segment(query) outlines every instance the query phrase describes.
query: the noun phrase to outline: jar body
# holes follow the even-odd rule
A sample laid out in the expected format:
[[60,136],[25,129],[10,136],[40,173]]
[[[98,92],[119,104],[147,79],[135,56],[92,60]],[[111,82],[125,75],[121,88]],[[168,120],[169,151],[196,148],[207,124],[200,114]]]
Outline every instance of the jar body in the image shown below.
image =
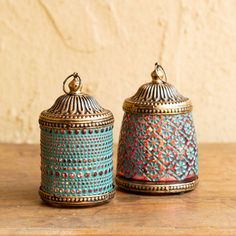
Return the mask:
[[45,127],[41,127],[41,180],[40,195],[42,199],[52,204],[68,206],[89,205],[98,204],[110,200],[114,195],[114,189],[112,177],[112,144],[113,140],[112,131],[112,125],[105,127],[74,130],[62,129],[57,129]]
[[134,114],[127,112],[124,115],[120,136],[118,152],[117,174],[116,181],[119,187],[129,190],[138,192],[163,193],[179,192],[191,190],[196,186],[198,175],[198,155],[195,128],[194,127],[191,112],[180,114],[159,115],[151,114]]

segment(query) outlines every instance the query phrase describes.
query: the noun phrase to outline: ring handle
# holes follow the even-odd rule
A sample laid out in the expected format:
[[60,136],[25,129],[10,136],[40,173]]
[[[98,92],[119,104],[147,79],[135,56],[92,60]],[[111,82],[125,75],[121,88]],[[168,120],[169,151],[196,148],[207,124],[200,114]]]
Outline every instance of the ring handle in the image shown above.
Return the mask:
[[[81,79],[78,74],[79,73],[75,72],[74,73],[70,75],[64,80],[63,85],[63,90],[66,94],[71,95],[80,93],[81,83]],[[73,79],[69,84],[68,86],[70,90],[71,91],[67,92],[65,87],[67,82],[72,76],[73,78]]]

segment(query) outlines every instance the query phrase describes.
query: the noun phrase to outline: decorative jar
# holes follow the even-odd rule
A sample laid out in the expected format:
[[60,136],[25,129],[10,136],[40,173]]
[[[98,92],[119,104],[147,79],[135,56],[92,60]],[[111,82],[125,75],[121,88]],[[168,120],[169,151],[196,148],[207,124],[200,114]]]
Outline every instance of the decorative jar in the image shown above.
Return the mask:
[[157,63],[155,69],[152,73],[152,81],[141,86],[138,90],[135,95],[125,100],[123,105],[124,115],[120,135],[118,150],[118,156],[116,182],[119,187],[126,190],[145,193],[175,193],[188,191],[194,189],[198,181],[198,156],[196,136],[192,115],[192,105],[190,100],[178,92],[174,86],[167,82],[167,78],[163,68]]
[[[44,201],[50,204],[60,206],[89,206],[103,203],[108,201],[114,197],[115,191],[112,176],[112,154],[113,136],[112,132],[114,119],[111,112],[101,107],[93,97],[86,94],[81,91],[81,80],[76,72],[66,78],[63,84],[63,89],[65,93],[57,99],[52,107],[44,111],[40,114],[39,121],[41,132],[41,184],[39,194]],[[72,79],[69,85],[69,91],[66,91],[67,81]]]

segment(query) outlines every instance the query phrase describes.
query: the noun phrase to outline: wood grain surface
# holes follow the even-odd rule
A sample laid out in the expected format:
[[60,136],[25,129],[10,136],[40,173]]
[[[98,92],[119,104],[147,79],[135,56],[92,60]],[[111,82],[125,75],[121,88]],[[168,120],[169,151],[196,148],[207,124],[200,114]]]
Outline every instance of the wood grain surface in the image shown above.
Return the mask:
[[[38,193],[38,189],[40,182],[40,168],[39,145],[22,145],[0,144],[0,187],[1,191],[0,198],[0,235],[81,235],[85,234],[90,235],[135,235],[236,235],[236,144],[203,144],[199,145],[200,157],[200,182],[196,190],[188,193],[182,194],[163,196],[151,196],[139,195],[122,192],[118,190],[116,196],[110,203],[92,208],[75,208],[69,209],[49,207],[40,200]],[[114,154],[114,163],[117,156]]]

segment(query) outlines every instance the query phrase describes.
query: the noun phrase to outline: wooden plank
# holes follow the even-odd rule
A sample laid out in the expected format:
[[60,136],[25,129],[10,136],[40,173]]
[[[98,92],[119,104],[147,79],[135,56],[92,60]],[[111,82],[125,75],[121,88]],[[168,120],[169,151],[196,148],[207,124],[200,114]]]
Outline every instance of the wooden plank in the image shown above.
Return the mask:
[[39,145],[27,145],[1,144],[0,147],[0,187],[1,191],[0,198],[0,235],[80,235],[84,234],[93,235],[104,235],[108,234],[117,235],[136,235],[140,234],[147,235],[236,235],[236,144],[203,144],[199,145],[200,153],[200,183],[196,190],[188,193],[168,196],[152,196],[138,195],[117,191],[116,197],[108,204],[91,208],[79,208],[67,209],[50,207],[42,203],[38,195],[38,189],[40,182],[40,168]]

